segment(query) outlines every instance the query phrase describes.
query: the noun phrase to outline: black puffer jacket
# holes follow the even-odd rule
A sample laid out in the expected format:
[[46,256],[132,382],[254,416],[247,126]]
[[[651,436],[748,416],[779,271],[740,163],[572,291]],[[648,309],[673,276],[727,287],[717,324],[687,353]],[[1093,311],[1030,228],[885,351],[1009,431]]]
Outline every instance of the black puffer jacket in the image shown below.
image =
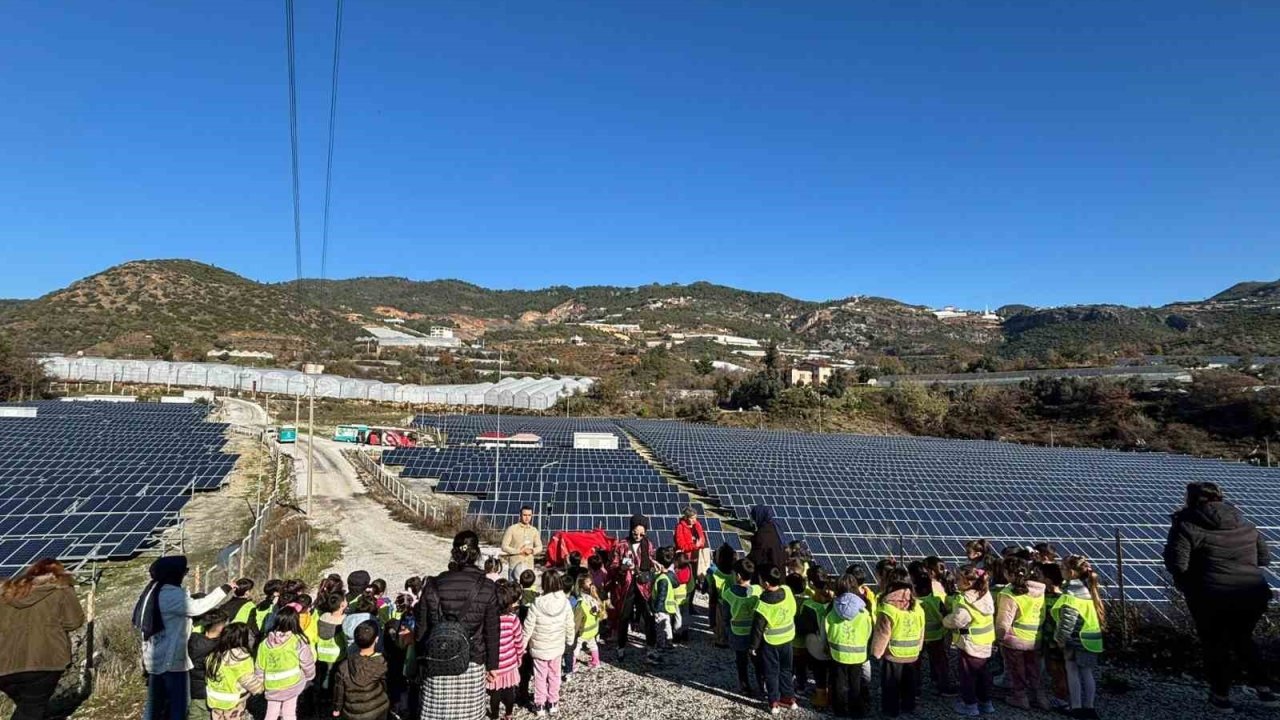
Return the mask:
[[206,662],[208,657],[216,648],[218,640],[209,638],[202,633],[193,633],[188,640],[188,654],[193,666],[189,674],[189,695],[191,699],[206,699],[207,694],[206,683]]
[[[500,641],[500,628],[496,584],[485,577],[483,571],[473,565],[448,571],[428,580],[424,585],[422,597],[417,610],[416,637],[420,653],[425,657],[424,642],[434,624],[447,617],[454,616],[465,625],[471,638],[471,663],[483,664],[487,670],[497,670]],[[468,605],[474,591],[476,601]]]
[[385,683],[387,668],[386,660],[379,655],[363,656],[356,654],[338,662],[334,685],[334,708],[341,711],[341,716],[346,720],[380,720],[386,716],[390,706]]
[[1164,551],[1164,563],[1179,588],[1192,603],[1203,597],[1269,597],[1269,590],[1261,569],[1271,563],[1268,546],[1254,525],[1245,520],[1237,508],[1227,502],[1208,502],[1180,510],[1172,515],[1172,524]]

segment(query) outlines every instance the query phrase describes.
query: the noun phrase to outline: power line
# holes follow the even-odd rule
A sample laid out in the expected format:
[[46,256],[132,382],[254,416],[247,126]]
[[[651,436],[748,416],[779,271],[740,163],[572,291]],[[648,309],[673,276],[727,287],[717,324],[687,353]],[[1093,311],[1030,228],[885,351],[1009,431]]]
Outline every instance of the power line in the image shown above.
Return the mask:
[[286,26],[286,37],[288,60],[289,103],[290,119],[290,133],[292,157],[292,186],[296,272],[300,291],[302,275],[302,250],[300,208],[298,137],[296,88],[294,25],[294,0],[285,0]]
[[326,166],[325,190],[323,216],[323,224],[320,277],[325,280],[327,265],[327,250],[329,230],[329,217],[332,177],[333,155],[336,120],[336,110],[338,91],[340,50],[341,44],[344,0],[337,0],[331,86],[331,100],[329,112],[328,144]]

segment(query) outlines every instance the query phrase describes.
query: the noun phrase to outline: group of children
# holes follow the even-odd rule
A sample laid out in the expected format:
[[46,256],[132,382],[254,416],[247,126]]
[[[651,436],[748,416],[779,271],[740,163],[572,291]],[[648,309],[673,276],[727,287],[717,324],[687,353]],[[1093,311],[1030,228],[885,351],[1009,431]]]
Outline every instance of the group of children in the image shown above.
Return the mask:
[[[747,670],[751,668],[773,714],[795,707],[813,675],[812,707],[847,717],[863,717],[869,708],[872,659],[879,661],[880,712],[888,718],[915,711],[926,663],[934,691],[945,697],[959,696],[954,709],[961,717],[992,714],[993,660],[1002,665],[1010,706],[1059,710],[1077,718],[1096,718],[1094,670],[1101,652],[1105,615],[1098,587],[1098,576],[1086,558],[1074,556],[1060,560],[1049,544],[1006,548],[998,554],[985,539],[967,544],[968,564],[953,571],[937,556],[904,564],[888,558],[876,564],[874,591],[861,565],[852,565],[836,578],[808,561],[796,543],[789,550],[787,567],[756,565],[723,547],[707,578],[717,602],[717,640],[734,649],[741,693],[754,695]],[[1042,686],[1042,666],[1050,678],[1051,694]],[[953,657],[958,686],[952,679]]]
[[235,582],[230,601],[195,619],[187,650],[191,661],[189,718],[217,720],[248,720],[252,704],[265,704],[251,714],[269,720],[296,720],[300,702],[317,714],[350,720],[385,720],[393,707],[407,708],[412,696],[407,687],[414,675],[413,608],[421,591],[421,579],[411,577],[394,600],[388,597],[384,580],[370,580],[367,571],[351,572],[345,584],[339,575],[328,575],[313,591],[302,580],[270,580],[265,583],[261,600],[255,602],[249,597],[256,584],[246,577]]

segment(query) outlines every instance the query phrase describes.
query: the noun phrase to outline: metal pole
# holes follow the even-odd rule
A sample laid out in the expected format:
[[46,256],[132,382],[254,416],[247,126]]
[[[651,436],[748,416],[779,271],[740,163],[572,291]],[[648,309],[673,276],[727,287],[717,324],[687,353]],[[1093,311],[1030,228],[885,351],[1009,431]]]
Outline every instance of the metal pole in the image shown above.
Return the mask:
[[269,579],[274,576],[274,563],[275,545],[273,542],[269,547],[268,576]]
[[1121,644],[1123,648],[1128,648],[1128,637],[1127,606],[1124,575],[1122,534],[1120,528],[1116,528],[1115,533],[1117,580],[1117,584],[1119,596]]
[[314,453],[314,390],[315,384],[313,380],[311,387],[309,406],[308,435],[309,436],[308,445],[307,482],[307,507],[306,512],[309,517],[312,513],[312,508]]

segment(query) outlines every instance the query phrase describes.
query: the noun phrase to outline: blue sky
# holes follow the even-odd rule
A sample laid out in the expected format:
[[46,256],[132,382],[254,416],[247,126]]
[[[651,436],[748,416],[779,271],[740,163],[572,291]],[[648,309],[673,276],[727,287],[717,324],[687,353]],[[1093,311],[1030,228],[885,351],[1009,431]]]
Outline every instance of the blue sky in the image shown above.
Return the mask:
[[[866,293],[931,304],[1122,302],[1152,304],[1209,295],[1239,280],[1280,277],[1280,82],[1280,5],[1269,3],[1025,3],[437,2],[352,0],[346,4],[328,276],[456,277],[492,287],[709,281],[821,300]],[[283,2],[45,2],[9,0],[0,35],[0,297],[34,297],[126,259],[187,256],[270,282],[294,276]],[[297,1],[304,271],[318,275],[334,3]]]

